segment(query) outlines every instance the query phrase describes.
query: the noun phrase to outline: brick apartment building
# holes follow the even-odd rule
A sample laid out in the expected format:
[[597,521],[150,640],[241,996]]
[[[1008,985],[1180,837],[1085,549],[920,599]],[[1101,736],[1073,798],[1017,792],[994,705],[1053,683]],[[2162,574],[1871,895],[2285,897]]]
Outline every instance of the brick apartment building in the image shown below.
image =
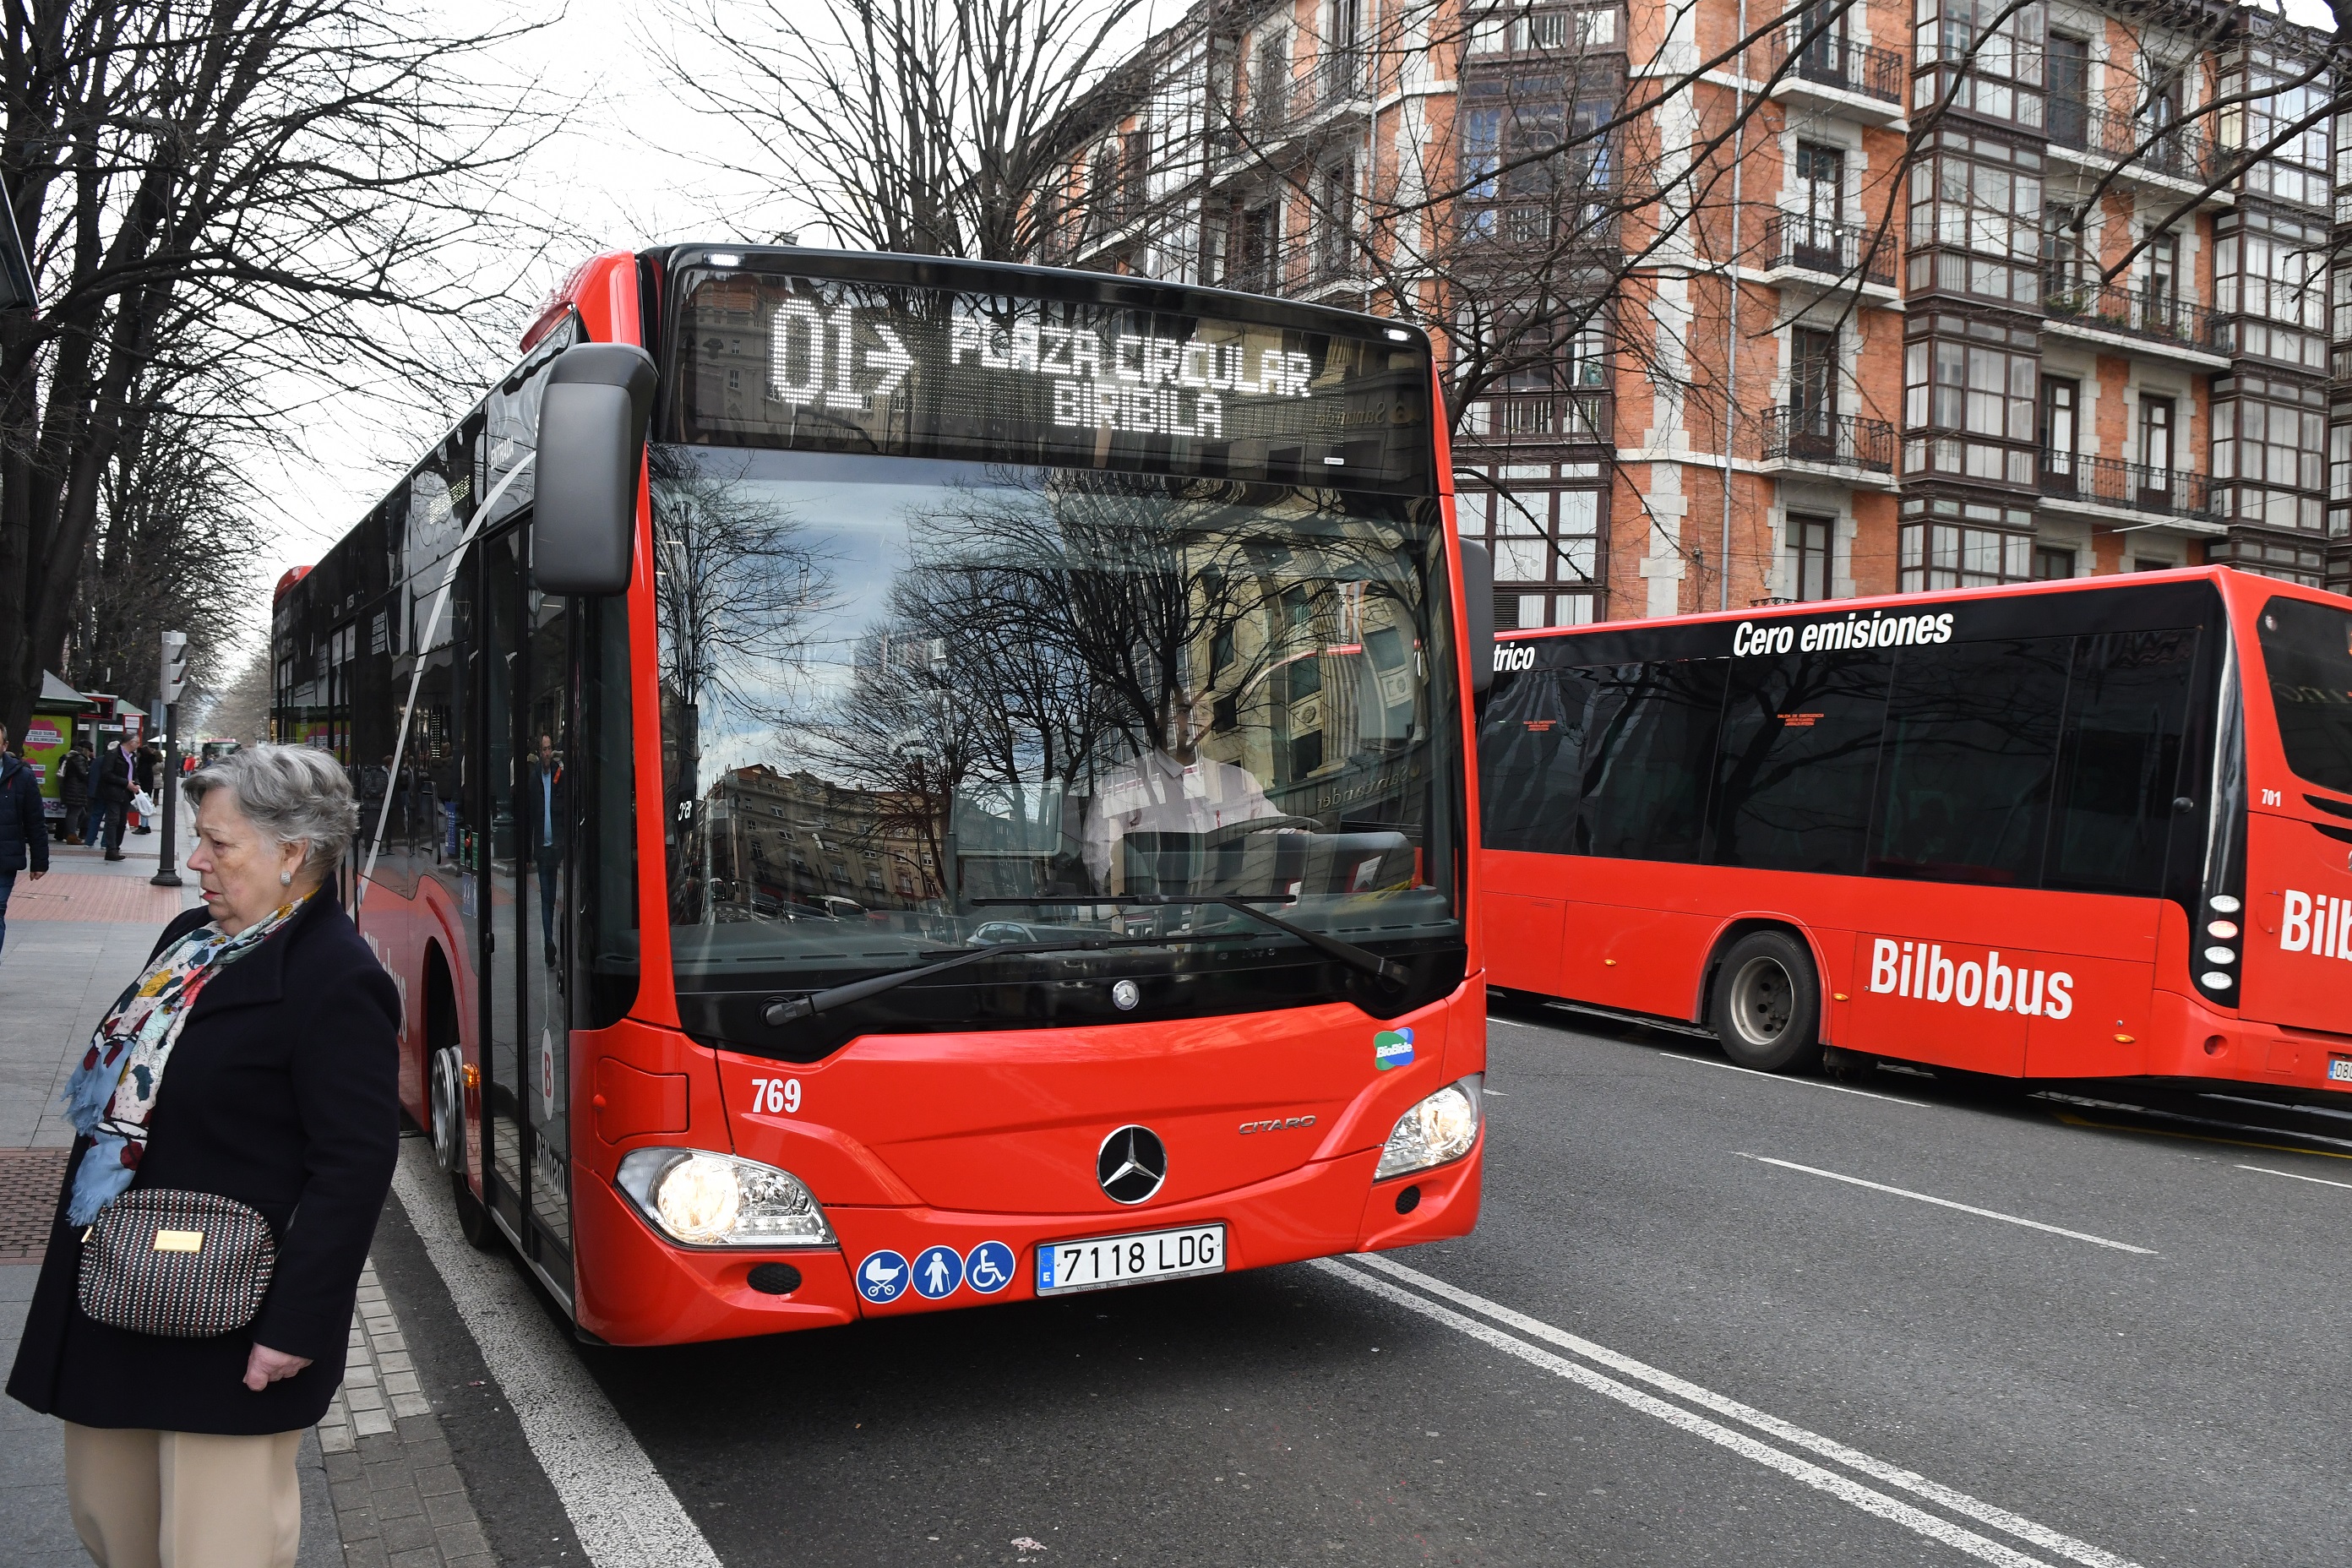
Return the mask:
[[[1503,626],[1560,625],[1785,601],[2220,563],[2347,592],[2352,580],[2352,268],[2327,274],[2336,180],[2323,35],[2230,5],[2033,2],[2005,16],[2001,0],[1864,0],[1772,13],[1766,0],[1701,0],[1677,7],[1391,0],[1209,0],[1149,43],[1098,90],[1055,210],[1051,259],[1410,315],[1467,345],[1478,321],[1507,337],[1533,312],[1570,322],[1462,398],[1455,451],[1464,531],[1494,548]],[[2318,121],[2256,162],[2241,155],[2315,113]]]

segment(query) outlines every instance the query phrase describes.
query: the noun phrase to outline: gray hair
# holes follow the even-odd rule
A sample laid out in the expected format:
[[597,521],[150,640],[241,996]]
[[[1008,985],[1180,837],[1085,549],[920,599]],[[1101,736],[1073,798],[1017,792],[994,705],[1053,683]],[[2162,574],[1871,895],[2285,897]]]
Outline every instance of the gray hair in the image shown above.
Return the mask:
[[324,751],[298,745],[266,743],[239,748],[192,773],[183,784],[183,793],[193,807],[215,788],[233,794],[240,811],[263,835],[282,846],[299,842],[308,845],[306,866],[331,876],[358,830],[359,807],[345,769]]

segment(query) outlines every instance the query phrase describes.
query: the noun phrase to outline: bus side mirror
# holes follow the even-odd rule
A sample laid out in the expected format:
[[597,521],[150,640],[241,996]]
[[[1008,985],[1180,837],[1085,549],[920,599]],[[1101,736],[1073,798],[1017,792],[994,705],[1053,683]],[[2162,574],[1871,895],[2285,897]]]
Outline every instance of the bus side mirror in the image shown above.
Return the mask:
[[1473,694],[1483,695],[1493,682],[1496,645],[1493,565],[1485,545],[1464,540],[1460,545],[1462,584],[1465,605],[1465,634]]
[[615,343],[583,343],[567,350],[556,358],[542,393],[534,482],[532,578],[540,592],[554,595],[608,595],[625,592],[631,580],[639,478],[656,378],[653,359],[640,348]]

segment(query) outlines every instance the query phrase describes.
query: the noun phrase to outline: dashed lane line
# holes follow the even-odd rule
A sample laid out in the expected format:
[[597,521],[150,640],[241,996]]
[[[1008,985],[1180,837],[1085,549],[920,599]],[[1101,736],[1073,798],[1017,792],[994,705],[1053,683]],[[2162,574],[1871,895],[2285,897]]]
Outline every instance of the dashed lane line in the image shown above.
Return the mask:
[[[2040,1560],[1630,1386],[1581,1363],[1591,1363],[1758,1431],[2087,1568],[2138,1568],[2130,1560],[1820,1435],[1381,1256],[1362,1254],[1317,1264],[1328,1272],[1692,1434],[1714,1442],[1852,1504],[1990,1563],[2036,1564]],[[1431,1301],[1431,1295],[1579,1357],[1573,1362]],[[1412,1292],[1365,1276],[1368,1269],[1417,1288]]]
[[2151,1249],[2027,1218],[1789,1161],[1742,1152],[1739,1157],[1857,1186],[2074,1239],[2120,1251],[2151,1257],[2161,1255]]
[[509,1258],[470,1247],[458,1231],[446,1184],[423,1141],[404,1140],[394,1187],[461,1317],[505,1394],[530,1446],[596,1568],[720,1568],[720,1561],[670,1488],[557,1330]]
[[1937,1109],[1932,1103],[1827,1082],[1817,1079],[1802,1078],[1744,1068],[1732,1063],[1689,1057],[1676,1052],[1659,1052],[1661,1056],[1675,1060],[1707,1066],[1757,1077],[1783,1084],[1825,1089],[1922,1109]]
[[2269,1168],[2239,1163],[2236,1168],[2245,1171],[2260,1173],[2317,1184],[2322,1184],[2352,1191],[2352,1184]]

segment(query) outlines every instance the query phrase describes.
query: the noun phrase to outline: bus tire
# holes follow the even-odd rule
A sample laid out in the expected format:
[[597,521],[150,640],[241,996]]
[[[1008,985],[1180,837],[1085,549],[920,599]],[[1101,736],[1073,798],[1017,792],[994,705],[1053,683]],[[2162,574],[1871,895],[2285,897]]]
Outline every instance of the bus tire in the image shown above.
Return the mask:
[[1723,956],[1713,999],[1711,1025],[1727,1057],[1738,1066],[1768,1072],[1808,1071],[1820,1063],[1820,982],[1809,952],[1801,943],[1784,931],[1759,931],[1739,938]]

